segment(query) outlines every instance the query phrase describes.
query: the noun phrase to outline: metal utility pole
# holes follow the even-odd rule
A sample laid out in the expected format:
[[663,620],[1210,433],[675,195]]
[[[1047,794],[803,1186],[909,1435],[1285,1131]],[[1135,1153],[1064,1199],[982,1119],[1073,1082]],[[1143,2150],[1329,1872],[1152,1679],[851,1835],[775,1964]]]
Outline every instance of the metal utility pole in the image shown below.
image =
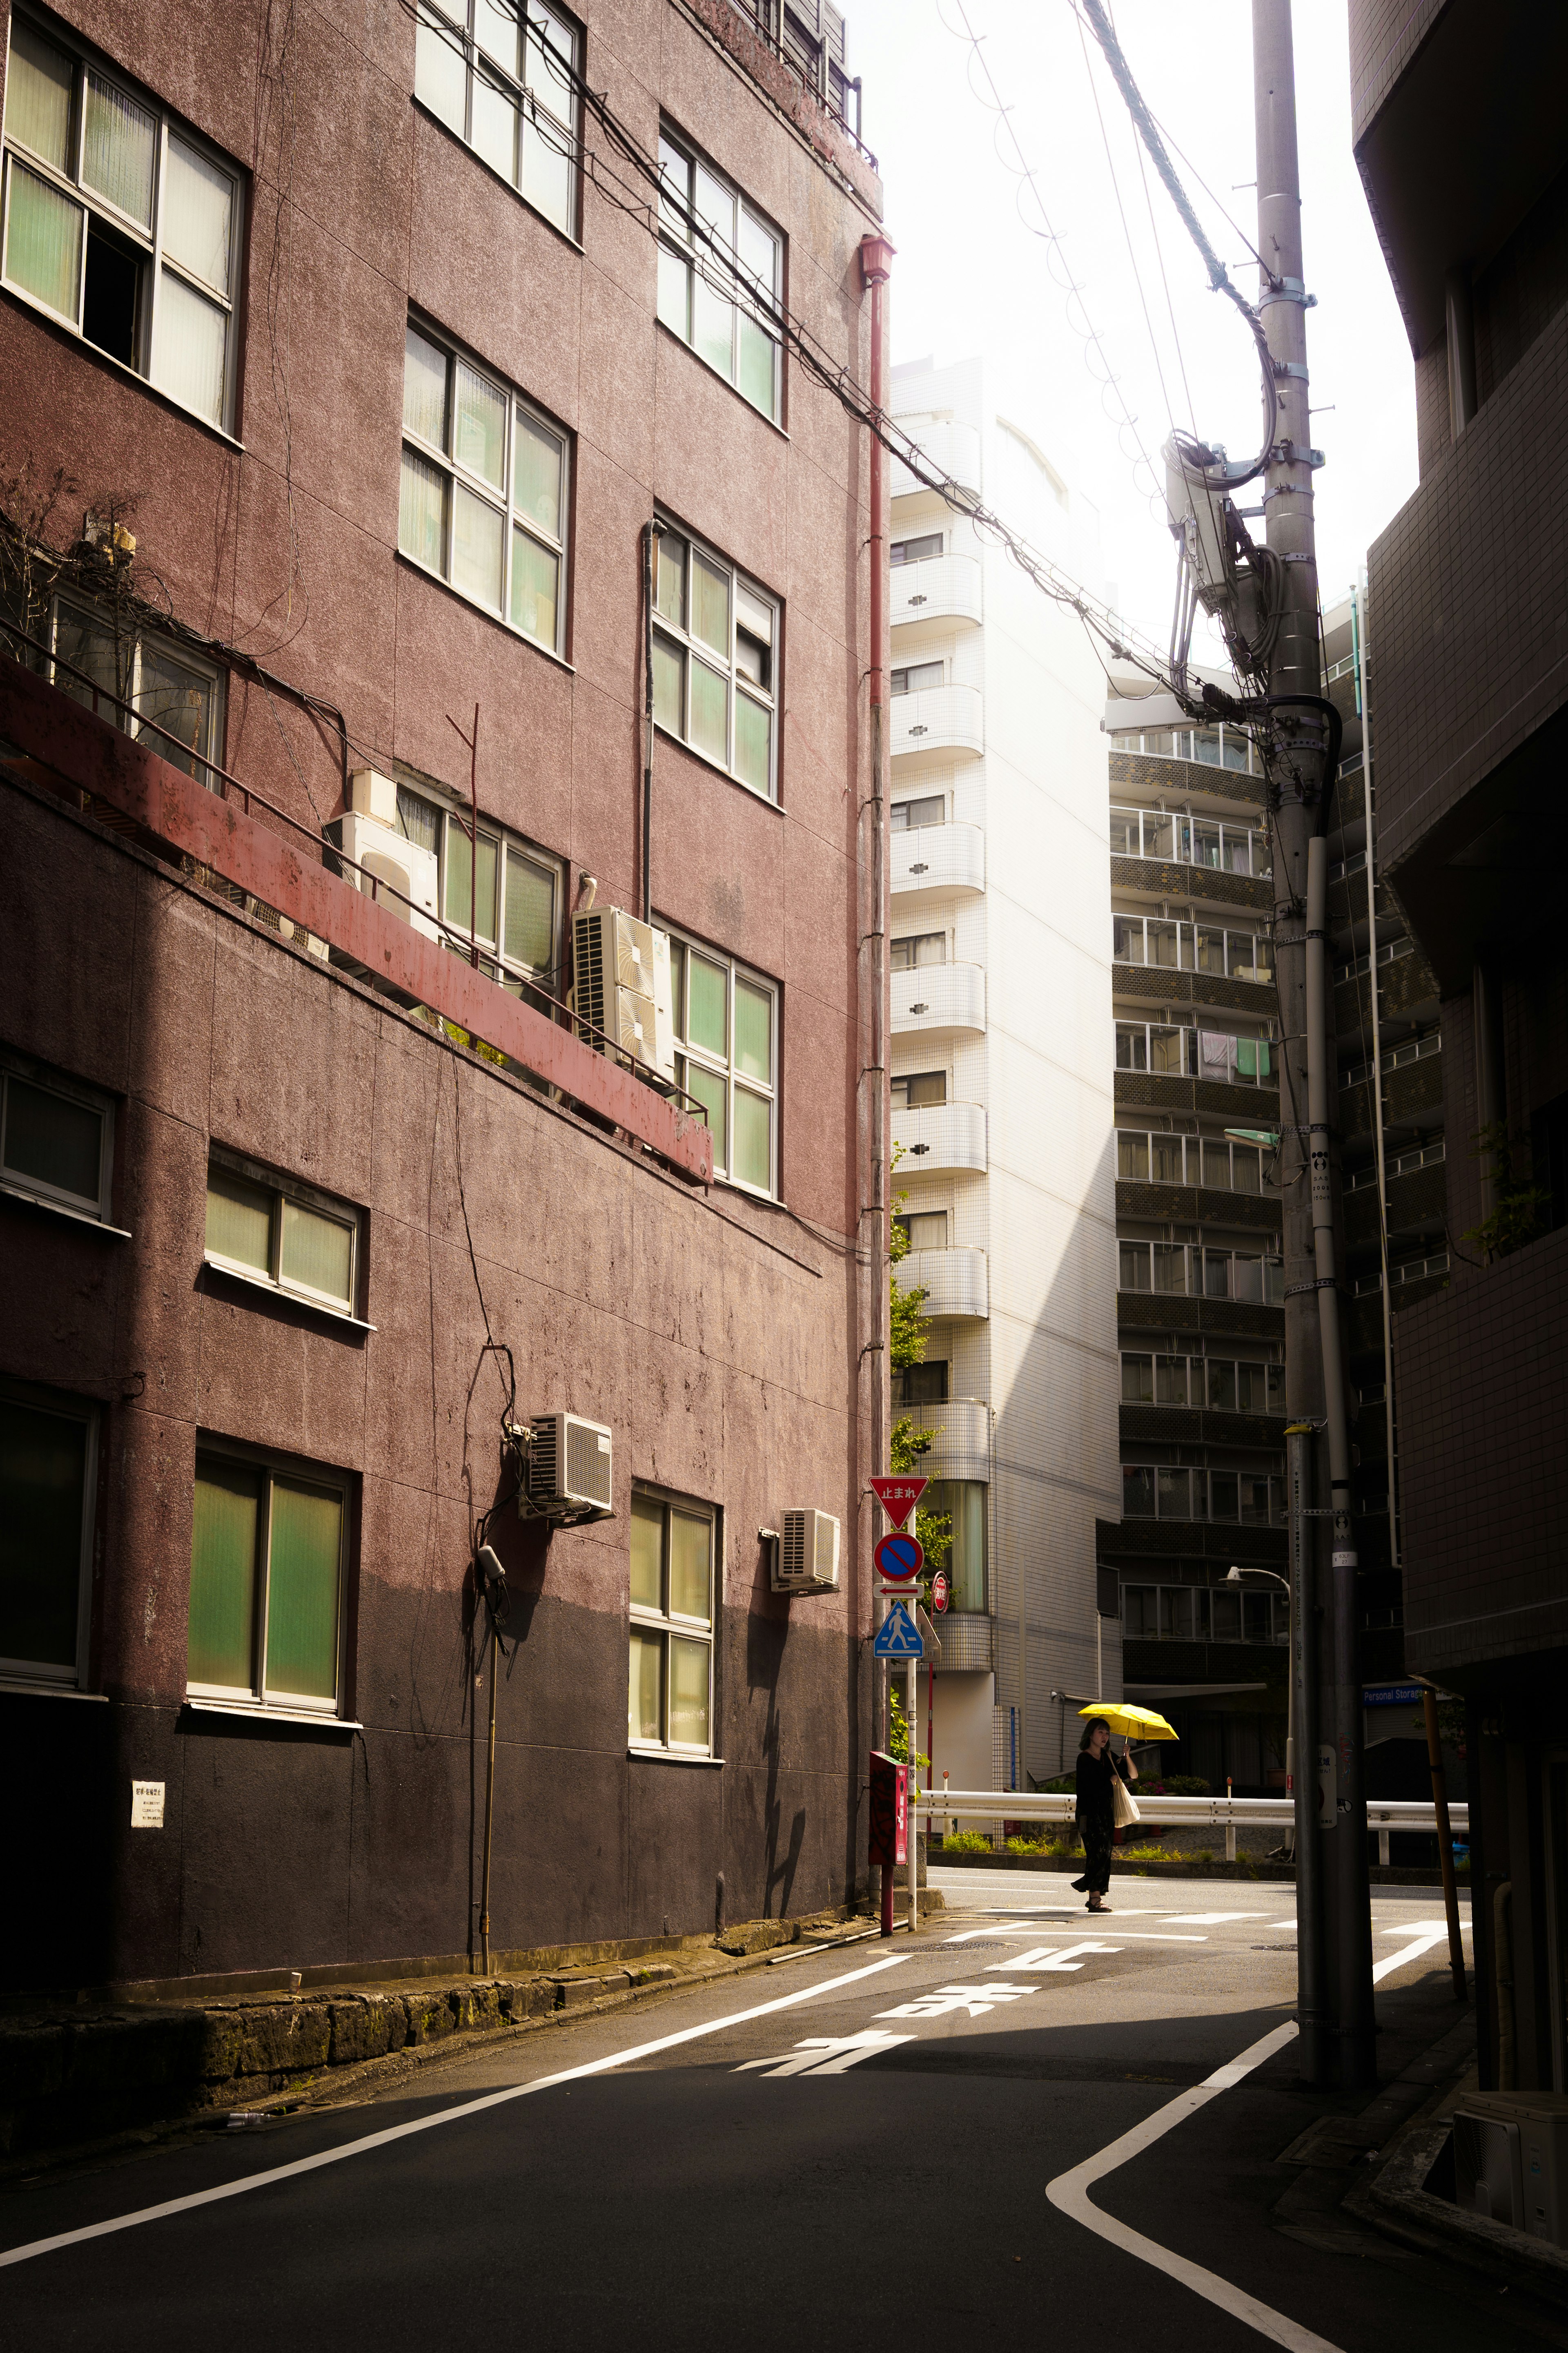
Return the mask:
[[1321,678],[1292,37],[1289,0],[1252,0],[1261,309],[1274,367],[1277,408],[1264,490],[1267,544],[1279,559],[1280,616],[1269,661],[1275,833],[1276,956],[1281,1022],[1281,1150],[1288,1409],[1291,1421],[1316,1425],[1312,1487],[1330,1505],[1307,1511],[1313,1577],[1300,1580],[1300,1602],[1316,1592],[1318,1626],[1300,1626],[1304,1645],[1317,1633],[1321,1738],[1334,1746],[1334,1827],[1320,1831],[1313,1773],[1297,1775],[1299,1908],[1322,1890],[1326,1917],[1300,1920],[1304,1947],[1322,1951],[1340,2083],[1347,2087],[1375,2082],[1355,1556],[1351,1528],[1350,1452],[1337,1282],[1342,1257],[1340,1198],[1332,1167],[1325,944],[1326,844],[1321,835],[1338,731]]

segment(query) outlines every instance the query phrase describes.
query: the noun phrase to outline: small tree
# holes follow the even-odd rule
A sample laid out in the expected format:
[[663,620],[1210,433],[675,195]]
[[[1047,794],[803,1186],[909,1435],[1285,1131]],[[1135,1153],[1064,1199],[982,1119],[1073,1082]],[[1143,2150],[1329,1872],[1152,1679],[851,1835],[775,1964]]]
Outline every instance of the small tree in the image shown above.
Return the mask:
[[[909,1234],[897,1219],[896,1208],[889,1228],[889,1363],[896,1374],[923,1362],[926,1344],[922,1305],[928,1294],[923,1288],[900,1286],[894,1271],[909,1253]],[[894,1475],[915,1472],[940,1433],[916,1429],[912,1415],[906,1411],[895,1419],[890,1431],[889,1470]],[[951,1515],[921,1512],[917,1515],[918,1535],[924,1550],[928,1577],[945,1566],[951,1551],[952,1539]],[[895,1171],[903,1150],[896,1146],[893,1165]],[[894,1195],[895,1204],[902,1203],[908,1196],[900,1191]],[[929,1597],[929,1586],[921,1586],[922,1597]]]
[[1477,1156],[1489,1162],[1496,1206],[1491,1215],[1476,1227],[1466,1230],[1462,1238],[1479,1248],[1487,1262],[1507,1255],[1535,1238],[1542,1211],[1549,1206],[1550,1195],[1515,1167],[1516,1143],[1503,1120],[1481,1127],[1473,1137]]

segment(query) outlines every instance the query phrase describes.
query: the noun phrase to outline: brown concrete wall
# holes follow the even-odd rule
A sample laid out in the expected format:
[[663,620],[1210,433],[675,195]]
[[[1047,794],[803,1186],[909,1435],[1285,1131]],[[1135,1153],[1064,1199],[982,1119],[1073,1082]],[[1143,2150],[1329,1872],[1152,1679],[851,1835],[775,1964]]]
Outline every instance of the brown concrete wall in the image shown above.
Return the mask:
[[[300,8],[286,54],[265,10],[76,5],[64,16],[250,172],[239,408],[231,442],[0,292],[0,471],[70,474],[69,512],[131,500],[140,573],[187,627],[259,660],[341,714],[353,763],[401,761],[461,788],[468,759],[445,720],[481,704],[480,809],[599,879],[598,903],[639,904],[640,529],[658,502],[761,579],[784,603],[779,808],[765,805],[672,743],[658,747],[652,860],[654,913],[760,968],[780,989],[779,1205],[688,1188],[72,816],[8,788],[0,1037],[119,1098],[117,1216],[130,1244],[0,1207],[0,1370],[99,1399],[105,1409],[91,1675],[109,1707],[0,1694],[6,1767],[40,1790],[16,1873],[31,1940],[8,1957],[12,1982],[89,1981],[453,1952],[472,1937],[484,1778],[470,1653],[469,1514],[496,1495],[499,1386],[487,1367],[463,1203],[492,1329],[516,1351],[526,1411],[565,1403],[616,1428],[617,1519],[542,1542],[501,1521],[523,1640],[501,1683],[492,1939],[500,1947],[706,1926],[722,1871],[731,1917],[837,1900],[855,1876],[867,1700],[864,1475],[876,1466],[856,1320],[857,823],[866,783],[867,448],[837,403],[786,368],[785,431],[772,427],[655,322],[655,246],[644,225],[585,185],[578,244],[555,232],[413,103],[414,23],[395,0]],[[347,1704],[363,1734],[198,1717],[183,1709],[193,1457],[199,1430],[285,1451],[351,1473],[357,1493]],[[574,437],[569,659],[558,662],[400,560],[395,550],[404,324],[412,302]],[[863,379],[868,353],[857,249],[880,198],[840,134],[791,121],[715,35],[671,0],[591,0],[585,74],[649,147],[663,107],[785,231],[789,304]],[[719,1505],[725,1556],[715,1768],[627,1758],[627,1498],[639,1476]],[[203,1187],[213,1139],[367,1208],[370,1336],[202,1278]],[[340,735],[232,671],[225,764],[311,826],[341,807]],[[846,1592],[788,1604],[766,1592],[755,1531],[804,1503],[843,1519]],[[167,1830],[130,1834],[129,1777],[167,1780]],[[77,1862],[68,1898],[53,1893],[62,1849]]]

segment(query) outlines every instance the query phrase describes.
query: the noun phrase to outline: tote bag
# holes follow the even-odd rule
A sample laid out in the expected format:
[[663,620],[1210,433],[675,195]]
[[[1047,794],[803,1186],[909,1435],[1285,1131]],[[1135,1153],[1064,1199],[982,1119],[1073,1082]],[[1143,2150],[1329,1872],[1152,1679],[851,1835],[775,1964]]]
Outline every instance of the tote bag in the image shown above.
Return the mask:
[[1140,1810],[1119,1772],[1112,1771],[1112,1804],[1113,1824],[1116,1829],[1122,1829],[1137,1823],[1141,1819]]

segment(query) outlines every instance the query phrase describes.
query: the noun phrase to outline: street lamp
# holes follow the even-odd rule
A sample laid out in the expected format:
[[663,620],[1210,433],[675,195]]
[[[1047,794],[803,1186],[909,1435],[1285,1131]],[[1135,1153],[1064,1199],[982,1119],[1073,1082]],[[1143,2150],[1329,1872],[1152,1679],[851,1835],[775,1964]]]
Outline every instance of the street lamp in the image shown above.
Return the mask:
[[[1286,1767],[1288,1795],[1294,1797],[1295,1780],[1296,1683],[1292,1662],[1292,1669],[1288,1688],[1288,1724]],[[1226,1584],[1242,1586],[1247,1578],[1258,1578],[1274,1583],[1285,1590],[1294,1609],[1294,1597],[1289,1578],[1262,1568],[1232,1565],[1226,1569]],[[1289,1835],[1293,1848],[1294,1829]]]

